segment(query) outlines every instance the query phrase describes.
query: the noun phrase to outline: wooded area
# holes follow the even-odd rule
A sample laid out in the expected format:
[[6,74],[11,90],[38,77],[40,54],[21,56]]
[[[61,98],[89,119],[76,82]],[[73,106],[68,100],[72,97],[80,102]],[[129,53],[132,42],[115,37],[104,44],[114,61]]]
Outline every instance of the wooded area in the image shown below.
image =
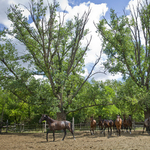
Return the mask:
[[[148,0],[144,0],[135,8],[131,5],[131,17],[127,16],[125,12],[123,16],[117,16],[115,10],[111,10],[110,21],[104,18],[95,25],[95,29],[101,37],[103,41],[103,48],[99,50],[99,55],[92,67],[88,75],[85,77],[81,75],[84,71],[85,64],[84,60],[90,43],[93,38],[88,39],[85,47],[82,47],[82,41],[90,31],[86,27],[89,15],[92,10],[90,9],[81,16],[78,15],[66,22],[64,20],[66,14],[64,10],[62,17],[57,11],[59,4],[54,0],[53,4],[47,3],[47,7],[43,4],[43,0],[38,1],[31,0],[29,6],[24,6],[30,14],[32,24],[30,24],[28,19],[24,15],[19,5],[11,5],[7,12],[8,19],[12,22],[12,29],[5,29],[0,32],[0,120],[1,124],[9,120],[10,123],[27,123],[32,124],[38,122],[42,114],[47,114],[55,119],[62,120],[66,119],[70,121],[75,117],[75,123],[89,122],[90,115],[97,119],[100,114],[102,118],[115,120],[117,114],[124,115],[132,115],[133,120],[143,122],[145,118],[150,117],[150,27],[150,4]],[[95,73],[105,73],[106,70],[113,74],[121,73],[123,77],[122,81],[113,80],[97,81],[93,78]],[[94,68],[100,63],[102,53],[107,54],[107,59],[104,64],[104,71],[94,72]],[[13,40],[14,39],[23,46],[19,50]],[[34,75],[43,75],[43,79],[36,79]],[[47,17],[47,10],[49,13]]]

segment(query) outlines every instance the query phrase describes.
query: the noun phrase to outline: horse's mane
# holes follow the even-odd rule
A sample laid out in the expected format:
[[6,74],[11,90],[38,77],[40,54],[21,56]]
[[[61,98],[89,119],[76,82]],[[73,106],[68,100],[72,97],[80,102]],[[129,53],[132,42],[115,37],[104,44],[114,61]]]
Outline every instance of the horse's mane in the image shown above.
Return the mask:
[[51,122],[57,121],[53,119],[48,116],[48,118],[50,121]]

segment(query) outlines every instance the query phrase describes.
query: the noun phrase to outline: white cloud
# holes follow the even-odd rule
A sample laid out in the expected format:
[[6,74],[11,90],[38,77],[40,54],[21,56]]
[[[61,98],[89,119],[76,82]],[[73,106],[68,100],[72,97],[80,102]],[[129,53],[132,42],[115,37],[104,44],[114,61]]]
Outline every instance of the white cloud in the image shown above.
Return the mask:
[[[97,56],[98,55],[99,55],[101,48],[101,43],[100,39],[97,35],[96,31],[96,27],[94,26],[93,22],[98,23],[100,19],[103,15],[105,15],[108,10],[107,4],[106,3],[96,4],[90,2],[90,1],[86,3],[81,3],[77,6],[71,7],[68,2],[68,0],[56,0],[59,2],[60,6],[60,7],[63,11],[64,9],[68,12],[64,20],[73,19],[75,15],[79,14],[81,17],[85,11],[88,11],[90,5],[91,11],[91,12],[89,16],[89,20],[86,26],[90,31],[90,34],[86,37],[87,39],[86,39],[82,41],[82,45],[85,46],[88,38],[88,40],[89,40],[91,35],[92,35],[92,40],[89,46],[90,50],[91,51],[88,51],[86,56],[85,59],[85,65],[88,66],[88,64],[95,63]],[[9,8],[11,4],[16,4],[20,3],[28,7],[29,5],[29,1],[27,0],[21,0],[23,1],[17,0],[1,0],[0,3],[0,24],[2,24],[9,28],[11,23],[7,18],[6,12],[7,10],[7,8]],[[111,79],[111,75],[105,75],[99,74],[94,76],[97,79],[95,80],[107,79]],[[102,58],[98,66],[96,67],[95,72],[98,71],[99,71],[99,67],[103,65],[100,64],[105,60],[106,56],[102,54]],[[88,74],[88,70],[86,67],[85,70],[84,76],[86,76]],[[29,17],[29,13],[30,12],[26,11],[24,13],[25,16]],[[35,78],[43,78],[43,76],[35,76]],[[18,47],[21,54],[21,49],[18,43]],[[47,5],[47,0],[44,0],[45,5]],[[48,1],[51,3],[54,1],[52,0]],[[116,76],[116,78],[119,78],[121,76]],[[25,7],[21,6],[22,9],[25,9],[23,8]],[[32,24],[30,25],[34,27],[34,25]]]
[[87,35],[86,39],[82,41],[82,45],[85,46],[87,44],[87,40],[89,40],[92,35],[92,40],[89,46],[90,51],[88,51],[86,56],[85,59],[85,65],[89,63],[95,63],[97,57],[100,53],[101,47],[101,43],[100,39],[97,34],[96,32],[96,28],[94,24],[94,22],[97,23],[99,22],[101,16],[102,17],[108,10],[108,8],[106,3],[98,4],[96,4],[88,2],[89,3],[83,3],[78,6],[76,6],[70,9],[67,9],[68,13],[66,17],[66,20],[71,19],[76,15],[79,14],[79,16],[82,16],[85,11],[88,11],[90,5],[91,11],[91,12],[89,16],[89,20],[86,26],[90,31],[90,34]]
[[113,76],[113,75],[107,72],[106,73],[106,74],[101,73],[94,75],[94,79],[97,81],[103,81],[115,79],[117,80],[121,80],[122,76],[121,77],[121,73],[119,73]]
[[34,75],[34,77],[36,80],[40,79],[44,79],[42,80],[47,79],[47,78],[42,75]]

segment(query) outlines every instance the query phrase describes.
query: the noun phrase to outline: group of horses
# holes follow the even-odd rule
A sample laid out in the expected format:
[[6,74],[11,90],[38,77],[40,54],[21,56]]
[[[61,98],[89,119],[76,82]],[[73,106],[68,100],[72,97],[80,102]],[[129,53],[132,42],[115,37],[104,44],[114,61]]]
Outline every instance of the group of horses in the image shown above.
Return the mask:
[[[123,121],[120,116],[121,115],[117,115],[116,119],[114,120],[110,120],[102,119],[100,115],[98,124],[96,124],[96,119],[95,121],[93,117],[91,117],[90,126],[90,130],[91,134],[94,134],[94,130],[96,129],[96,125],[100,126],[99,127],[99,129],[101,129],[104,133],[104,137],[105,135],[105,129],[108,128],[108,133],[110,128],[110,134],[108,134],[108,137],[112,134],[112,128],[114,131],[115,127],[117,132],[120,137],[120,130],[124,128],[128,133],[128,127],[131,135],[132,122],[132,118],[130,114],[127,120],[124,114],[123,117]],[[63,130],[64,132],[64,136],[62,140],[64,140],[64,139],[66,135],[66,129],[68,129],[72,134],[74,139],[75,139],[74,135],[74,131],[73,131],[71,122],[66,120],[62,121],[58,121],[51,118],[47,115],[43,114],[40,119],[39,122],[40,123],[45,120],[46,120],[49,126],[49,130],[47,130],[46,138],[48,142],[48,134],[51,130],[53,133],[53,141],[55,141],[55,130]],[[150,117],[146,119],[145,118],[143,129],[143,134],[144,132],[145,126],[149,131],[150,127]]]
[[99,121],[97,125],[96,122],[97,121],[92,118],[94,117],[91,117],[91,122],[90,126],[91,126],[90,130],[91,134],[94,134],[94,130],[96,129],[96,125],[100,126],[99,127],[99,129],[101,129],[103,133],[104,131],[104,137],[105,135],[105,129],[108,128],[108,132],[109,133],[109,129],[110,129],[110,133],[111,134],[107,134],[110,136],[112,133],[112,129],[114,130],[116,127],[116,132],[117,130],[119,136],[120,136],[120,132],[121,128],[127,129],[126,130],[127,133],[128,131],[128,127],[130,131],[130,133],[131,135],[132,121],[131,115],[128,116],[130,117],[126,119],[125,114],[123,117],[124,119],[122,120],[120,116],[121,115],[117,115],[116,119],[114,120],[112,120],[102,119],[100,115],[99,117]]
[[[112,128],[114,132],[116,128],[117,133],[118,131],[118,136],[120,136],[121,132],[121,128],[123,131],[123,128],[125,133],[125,129],[127,133],[129,128],[130,132],[131,135],[132,123],[132,118],[130,114],[127,119],[125,115],[123,115],[123,121],[120,116],[121,115],[117,115],[116,119],[114,120],[110,120],[102,119],[100,115],[99,117],[99,121],[97,125],[96,122],[97,121],[92,118],[94,117],[91,117],[90,128],[91,135],[94,134],[94,130],[96,129],[96,125],[100,126],[99,127],[99,129],[101,129],[103,133],[104,131],[104,137],[105,135],[105,129],[108,128],[108,138],[112,133]],[[146,127],[148,132],[150,129],[150,117],[146,119],[145,119],[143,127],[143,132],[144,134],[144,130]],[[111,132],[109,134],[109,128]]]

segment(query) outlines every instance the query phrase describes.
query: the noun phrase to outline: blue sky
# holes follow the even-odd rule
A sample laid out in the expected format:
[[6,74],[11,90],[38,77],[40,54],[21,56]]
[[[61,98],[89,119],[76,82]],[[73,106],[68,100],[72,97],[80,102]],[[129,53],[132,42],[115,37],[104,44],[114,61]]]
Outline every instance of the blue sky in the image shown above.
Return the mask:
[[[83,46],[87,45],[86,44],[86,42],[92,35],[92,41],[89,46],[90,50],[87,54],[85,58],[85,63],[86,67],[84,68],[85,72],[84,76],[86,76],[88,73],[92,65],[95,61],[101,49],[101,43],[100,39],[97,35],[96,33],[96,29],[93,23],[93,22],[98,23],[100,19],[104,15],[106,19],[110,20],[109,19],[110,13],[110,8],[114,9],[118,16],[123,15],[123,10],[127,8],[128,4],[130,3],[134,4],[138,0],[90,0],[92,1],[84,0],[58,0],[61,9],[63,10],[65,9],[68,13],[65,18],[66,20],[71,19],[78,13],[81,15],[86,11],[88,10],[89,4],[92,9],[91,13],[89,17],[89,20],[86,27],[90,30],[90,35],[87,36],[87,40],[82,41]],[[5,25],[6,28],[10,28],[11,23],[7,18],[6,13],[8,7],[9,9],[10,4],[16,4],[20,3],[26,6],[30,6],[28,4],[29,0],[0,0],[0,29],[1,31]],[[111,74],[107,73],[107,75],[102,74],[98,74],[93,77],[97,80],[101,80],[105,81],[107,79],[114,79],[121,80],[121,74],[120,74],[113,76]],[[95,71],[101,70],[102,64],[105,60],[107,56],[106,57],[103,53],[102,58]],[[25,11],[24,15],[29,18],[29,12]],[[18,49],[25,49],[20,46],[18,45]],[[44,0],[44,3],[47,4],[47,0]],[[31,26],[33,26],[34,28],[34,26],[31,22]],[[48,1],[52,2],[52,0]],[[22,9],[24,9],[23,6]],[[14,41],[15,43],[15,38]]]
[[[108,8],[109,8],[110,11],[110,8],[114,9],[118,15],[122,15],[123,13],[123,8],[124,10],[127,6],[130,0],[90,0],[91,3],[97,4],[106,3]],[[69,0],[69,3],[71,6],[80,5],[80,3],[84,3],[84,2],[86,3],[90,1],[88,0]],[[109,18],[109,10],[106,14],[106,17]]]

